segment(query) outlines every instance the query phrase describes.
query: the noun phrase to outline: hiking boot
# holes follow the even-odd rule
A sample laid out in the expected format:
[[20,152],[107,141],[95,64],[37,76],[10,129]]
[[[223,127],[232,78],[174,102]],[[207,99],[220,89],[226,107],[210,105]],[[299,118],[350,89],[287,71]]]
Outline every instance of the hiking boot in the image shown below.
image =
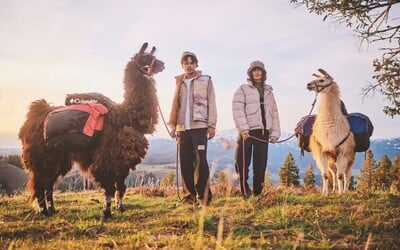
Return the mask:
[[199,208],[206,207],[210,205],[212,199],[210,198],[212,197],[208,197],[207,201],[206,201],[202,199],[200,205],[199,203]]
[[260,194],[258,195],[254,195],[254,200],[257,201],[261,201],[263,198],[264,197]]
[[179,205],[187,204],[192,205],[196,203],[196,197],[192,195],[189,195],[185,197],[179,202],[178,206]]
[[204,204],[200,203],[198,207],[200,209],[205,208],[209,205],[208,204]]
[[246,194],[242,194],[243,199],[246,200],[250,199],[252,194],[250,192]]

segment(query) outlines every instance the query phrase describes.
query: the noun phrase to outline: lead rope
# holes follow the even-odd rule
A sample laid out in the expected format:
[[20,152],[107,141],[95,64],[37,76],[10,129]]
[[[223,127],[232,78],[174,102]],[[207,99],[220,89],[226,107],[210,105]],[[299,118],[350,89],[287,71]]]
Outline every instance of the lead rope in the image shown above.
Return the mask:
[[[318,92],[317,94],[316,92],[315,97],[311,105],[312,106],[308,114],[305,119],[301,122],[300,126],[296,127],[296,130],[302,130],[304,126],[304,125],[310,116],[315,106],[317,98]],[[296,131],[292,135],[285,139],[274,142],[277,143],[281,143],[286,141],[290,139],[297,134]]]
[[[245,184],[245,158],[244,145],[244,141],[242,138],[242,146],[243,160],[242,164],[243,172],[243,176],[242,180],[244,191],[245,197],[247,194],[247,192]],[[182,200],[179,194],[178,175],[178,156],[179,150],[178,145],[177,143],[176,154],[176,187],[178,198],[180,201]],[[312,112],[313,108],[314,109],[317,98],[317,92],[313,101],[312,106],[308,114],[306,119],[304,119],[304,120],[299,127],[299,129],[302,129],[305,123]],[[159,104],[158,103],[158,108],[165,127],[169,135],[173,138],[173,136],[166,122]],[[290,139],[297,134],[295,133],[290,136],[284,140],[276,141],[276,143],[280,143],[286,141]],[[253,136],[249,135],[250,138],[266,143],[269,141],[267,140],[263,140]]]
[[[245,139],[244,141],[242,137],[242,170],[243,175],[242,180],[242,184],[245,197],[246,196],[247,196],[246,182],[245,177],[245,148],[244,150],[245,143]],[[312,112],[313,108],[314,109],[317,98],[318,92],[317,94],[316,92],[315,97],[311,105],[312,106],[308,114],[304,120],[300,125],[300,126],[295,129],[298,130],[296,129],[300,130],[303,129],[304,125],[310,116]],[[249,138],[251,138],[261,142],[267,143],[268,141],[269,140],[265,140],[249,135]],[[297,134],[296,133],[296,132],[287,138],[283,140],[277,141],[274,143],[281,143],[286,141],[290,139]]]
[[[304,125],[310,116],[312,112],[313,108],[314,109],[317,98],[317,92],[315,96],[315,97],[311,105],[312,106],[308,114],[305,119],[301,122],[300,126],[296,127],[296,131],[297,129],[299,130],[303,129]],[[286,141],[290,139],[297,134],[296,133],[296,132],[292,134],[292,135],[285,139],[274,142],[277,143],[281,143]],[[252,138],[261,142],[265,142],[264,143],[268,142],[268,140],[264,140],[250,135],[249,134],[249,138]]]
[[177,194],[179,201],[182,201],[182,198],[180,197],[179,190],[178,178],[179,174],[178,168],[179,148],[178,143],[176,143],[176,153],[177,151],[176,156],[176,188]]
[[[176,187],[177,195],[179,200],[182,201],[182,200],[179,193],[178,174],[178,165],[179,147],[177,142],[176,145]],[[158,108],[165,127],[169,135],[173,138],[173,136],[166,122],[159,104],[158,103]]]

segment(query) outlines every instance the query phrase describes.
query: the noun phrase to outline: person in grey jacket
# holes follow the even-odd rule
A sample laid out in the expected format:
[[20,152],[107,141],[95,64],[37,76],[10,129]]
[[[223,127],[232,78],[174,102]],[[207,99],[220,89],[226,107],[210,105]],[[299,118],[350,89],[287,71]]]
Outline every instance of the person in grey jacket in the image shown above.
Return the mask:
[[210,203],[212,196],[210,188],[209,166],[207,160],[207,140],[211,139],[215,136],[215,132],[217,119],[217,113],[215,95],[213,84],[210,76],[202,74],[201,71],[196,70],[198,66],[198,60],[196,56],[193,52],[185,51],[181,57],[181,64],[184,74],[176,76],[176,87],[168,124],[171,128],[172,137],[177,136],[177,141],[179,148],[183,192],[185,196],[181,202],[183,204],[192,204],[196,203],[198,197],[201,201],[201,205],[206,205]]
[[[260,195],[262,191],[267,163],[269,142],[274,143],[279,139],[281,133],[280,126],[278,108],[270,85],[266,84],[267,73],[265,69],[264,64],[260,61],[252,61],[247,71],[248,79],[246,84],[242,84],[235,92],[232,102],[232,109],[234,122],[238,132],[238,136],[235,157],[235,168],[240,177],[240,187],[243,197],[247,198],[252,194],[256,196]],[[251,192],[248,183],[249,165],[253,156],[253,191]]]

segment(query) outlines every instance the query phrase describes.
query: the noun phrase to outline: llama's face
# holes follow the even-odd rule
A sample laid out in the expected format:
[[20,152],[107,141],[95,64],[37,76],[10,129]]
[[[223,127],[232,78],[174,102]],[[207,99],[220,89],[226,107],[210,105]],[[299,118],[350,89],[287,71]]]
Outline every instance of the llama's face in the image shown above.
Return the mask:
[[156,48],[153,46],[150,52],[145,52],[148,45],[148,43],[144,43],[141,48],[139,52],[131,59],[135,61],[142,71],[151,76],[151,75],[156,74],[163,71],[165,69],[164,62],[160,60],[157,59],[154,55]]
[[163,71],[165,69],[164,62],[158,59],[153,55],[148,53],[145,53],[139,57],[139,59],[137,62],[141,67],[144,71],[148,72],[150,75],[155,74],[156,74]]
[[318,70],[324,75],[313,74],[316,78],[316,79],[308,83],[307,84],[307,89],[310,91],[314,91],[318,93],[322,91],[333,83],[333,79],[325,70],[321,69]]

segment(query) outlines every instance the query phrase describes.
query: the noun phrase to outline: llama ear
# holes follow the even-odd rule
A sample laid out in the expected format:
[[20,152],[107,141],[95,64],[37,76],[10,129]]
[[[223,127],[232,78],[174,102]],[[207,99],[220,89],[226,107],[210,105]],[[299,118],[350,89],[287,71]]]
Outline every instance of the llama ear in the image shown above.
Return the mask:
[[312,75],[317,78],[320,78],[321,76],[317,74],[313,73]]
[[156,50],[155,46],[153,46],[151,51],[150,53],[152,56],[155,51]]
[[325,77],[329,77],[327,78],[334,79],[323,69],[318,69],[318,71],[324,75]]
[[144,54],[145,51],[148,46],[148,44],[146,41],[142,46],[139,52],[139,54]]

